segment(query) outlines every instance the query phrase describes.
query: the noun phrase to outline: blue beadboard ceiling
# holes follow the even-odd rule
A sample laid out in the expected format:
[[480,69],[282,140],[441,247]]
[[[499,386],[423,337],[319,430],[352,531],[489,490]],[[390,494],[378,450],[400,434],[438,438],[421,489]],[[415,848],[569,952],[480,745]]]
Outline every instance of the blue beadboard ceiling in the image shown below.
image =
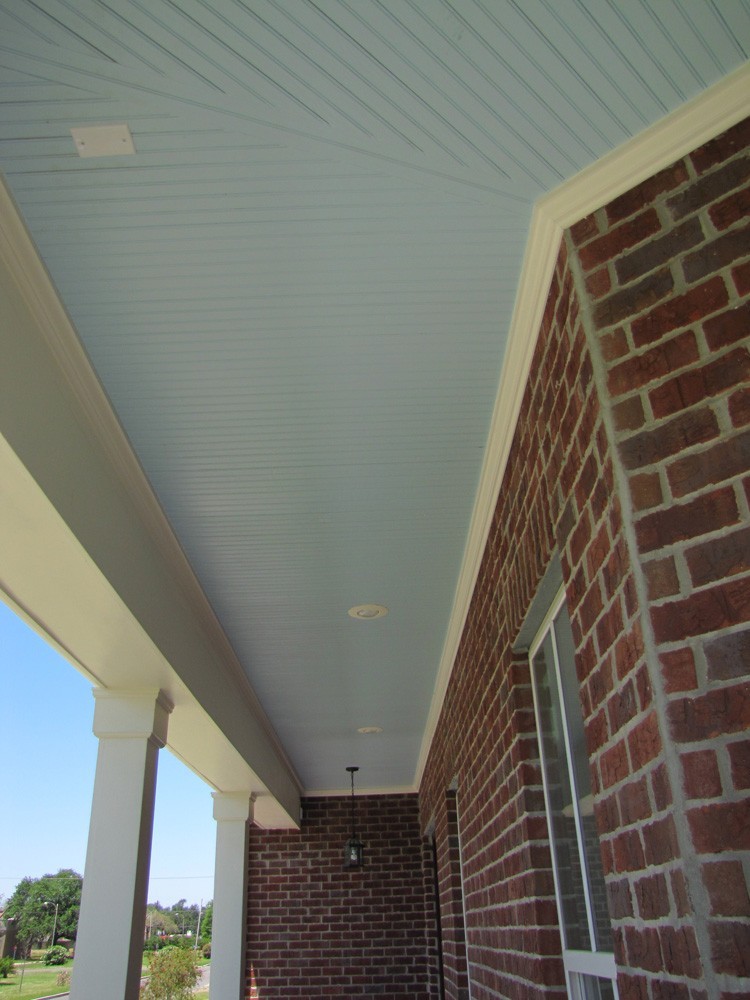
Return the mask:
[[[0,0],[0,168],[130,441],[219,619],[306,789],[340,788],[346,764],[359,763],[363,788],[411,785],[468,531],[533,202],[745,61],[750,50],[750,3],[742,0],[301,0]],[[127,122],[137,150],[132,157],[80,159],[70,128]],[[353,621],[346,609],[365,601],[387,605],[391,614],[377,622]],[[378,737],[357,735],[363,725],[384,728]]]

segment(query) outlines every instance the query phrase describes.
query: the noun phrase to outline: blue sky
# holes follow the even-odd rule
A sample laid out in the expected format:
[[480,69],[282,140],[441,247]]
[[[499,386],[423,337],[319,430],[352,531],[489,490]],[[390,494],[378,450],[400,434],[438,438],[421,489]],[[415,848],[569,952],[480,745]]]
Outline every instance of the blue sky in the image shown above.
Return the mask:
[[[0,895],[7,899],[22,877],[36,877],[68,867],[83,874],[98,740],[92,734],[94,701],[91,684],[0,600],[0,734],[3,816],[0,828]],[[159,756],[155,819],[148,900],[170,905],[184,897],[188,903],[206,901],[213,896],[215,833],[210,788],[164,749]]]

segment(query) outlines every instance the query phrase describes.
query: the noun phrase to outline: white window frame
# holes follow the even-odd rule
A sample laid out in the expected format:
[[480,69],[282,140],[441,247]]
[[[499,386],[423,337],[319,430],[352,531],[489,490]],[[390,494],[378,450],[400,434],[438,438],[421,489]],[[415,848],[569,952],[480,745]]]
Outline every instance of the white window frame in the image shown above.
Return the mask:
[[[596,949],[593,944],[596,940],[592,901],[590,896],[588,878],[584,879],[584,897],[591,951],[565,948],[565,933],[561,886],[551,818],[553,814],[548,786],[543,741],[540,736],[538,741],[549,835],[555,892],[561,936],[563,943],[563,960],[569,996],[575,1000],[585,1000],[585,986],[578,976],[590,976],[611,981],[615,999],[619,997],[616,981],[616,965],[613,953]],[[555,661],[548,666],[554,676],[563,724],[563,738],[567,768],[572,794],[572,803],[581,869],[584,873],[589,870],[584,848],[583,827],[569,733],[569,726],[562,685],[561,666],[553,623],[559,613],[566,605],[564,587],[561,586],[531,643],[528,652],[535,717],[538,733],[540,714],[533,659],[549,634]]]

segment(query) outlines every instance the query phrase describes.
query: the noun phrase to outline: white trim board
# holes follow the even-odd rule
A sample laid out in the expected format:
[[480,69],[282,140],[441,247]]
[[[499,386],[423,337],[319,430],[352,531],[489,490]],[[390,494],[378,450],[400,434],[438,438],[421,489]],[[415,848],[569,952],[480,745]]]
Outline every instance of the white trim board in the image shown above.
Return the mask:
[[[217,620],[121,428],[7,188],[0,177],[0,276],[3,323],[0,333],[4,358],[0,445],[2,528],[10,536],[5,545],[0,588],[28,622],[100,687],[127,687],[136,664],[176,687],[182,696],[170,724],[170,746],[190,767],[217,788],[233,787],[238,774],[259,792],[260,811],[279,825],[295,824],[302,785]],[[85,483],[89,503],[96,494],[103,519],[116,509],[123,517],[121,534],[107,531],[82,510],[74,528],[59,508],[70,503],[79,483]],[[217,764],[210,775],[191,749],[192,712],[200,709]],[[96,631],[88,621],[74,620],[70,605],[79,611],[93,608],[98,598],[103,606],[97,622],[119,649],[92,649]],[[103,569],[129,543],[131,556],[120,575],[129,588],[129,604]],[[133,604],[134,584],[138,571],[175,615],[169,627],[156,608],[153,592],[141,587]],[[208,662],[213,670],[214,716],[192,694],[195,689],[208,689]],[[28,382],[27,403],[39,419],[29,422],[9,391]],[[64,441],[66,460],[48,462],[47,427],[54,427],[57,445]],[[21,526],[28,528],[28,511],[34,508],[49,532],[29,531],[23,552]],[[180,646],[179,662],[168,663],[161,650]],[[150,612],[148,629],[136,615],[135,605]],[[57,576],[48,572],[52,556],[59,557]],[[62,629],[62,607],[66,607],[67,629]],[[83,524],[89,547],[79,537]],[[66,587],[54,586],[54,580],[66,580]],[[27,374],[35,364],[33,381]]]
[[[418,789],[414,786],[383,786],[363,787],[355,786],[355,799],[362,797],[402,795],[417,795]],[[313,789],[303,791],[304,799],[338,797],[351,797],[351,787],[344,787],[336,789]]]
[[721,81],[538,200],[534,208],[517,295],[472,518],[430,709],[417,764],[414,784],[419,787],[442,709],[502,483],[563,232],[567,228],[738,123],[750,113],[750,63],[746,63]]
[[36,322],[48,348],[81,408],[88,428],[96,435],[113,468],[136,508],[153,541],[173,569],[179,586],[195,617],[210,636],[250,709],[301,789],[301,784],[272,725],[259,701],[194,573],[184,552],[113,409],[70,318],[44,265],[7,185],[0,175],[0,264],[5,264]]

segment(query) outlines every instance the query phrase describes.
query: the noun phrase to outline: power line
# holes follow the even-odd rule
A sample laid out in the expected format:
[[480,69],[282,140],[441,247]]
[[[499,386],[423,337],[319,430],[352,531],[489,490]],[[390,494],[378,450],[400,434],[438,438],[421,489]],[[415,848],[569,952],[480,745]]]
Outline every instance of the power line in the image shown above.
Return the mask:
[[179,879],[213,879],[215,875],[193,875],[189,876],[185,875],[174,875],[172,876],[150,876],[150,880]]

